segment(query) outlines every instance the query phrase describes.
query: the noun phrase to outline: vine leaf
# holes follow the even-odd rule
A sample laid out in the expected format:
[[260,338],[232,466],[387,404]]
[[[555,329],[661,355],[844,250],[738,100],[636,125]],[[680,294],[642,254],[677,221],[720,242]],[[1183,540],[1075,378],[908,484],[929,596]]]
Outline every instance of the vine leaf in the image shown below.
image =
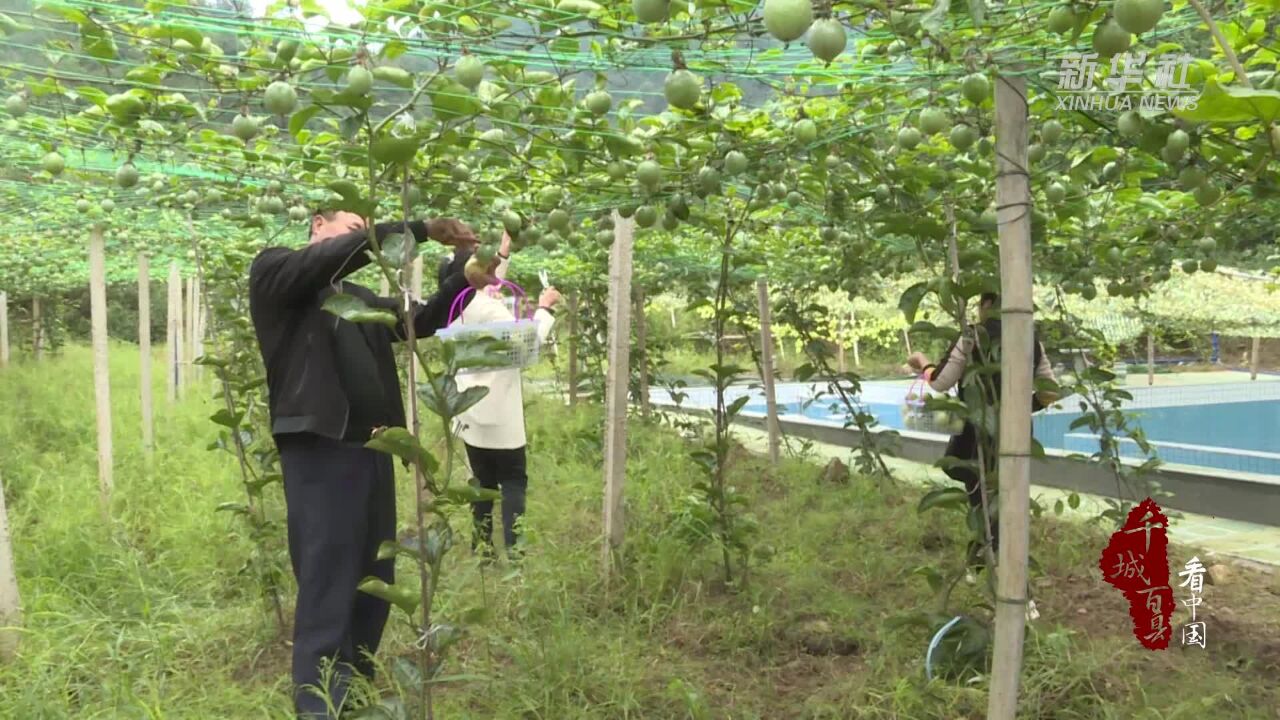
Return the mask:
[[921,500],[917,508],[917,513],[923,513],[935,507],[963,507],[967,502],[967,494],[964,489],[955,487],[948,487],[933,490],[926,494]]
[[350,322],[361,323],[369,322],[382,324],[392,328],[398,323],[395,315],[387,311],[370,308],[361,298],[345,293],[338,293],[327,298],[324,302],[322,309]]
[[400,458],[407,463],[420,463],[424,471],[429,474],[434,473],[438,468],[438,461],[420,443],[417,437],[405,428],[399,427],[385,427],[375,429],[371,440],[365,444],[366,448],[390,454]]

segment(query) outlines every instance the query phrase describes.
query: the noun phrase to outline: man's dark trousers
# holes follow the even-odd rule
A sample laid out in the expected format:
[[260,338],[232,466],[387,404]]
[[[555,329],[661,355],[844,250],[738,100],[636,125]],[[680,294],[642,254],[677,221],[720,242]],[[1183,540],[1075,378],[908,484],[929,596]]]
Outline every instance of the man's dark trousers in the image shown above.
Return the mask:
[[[371,575],[394,583],[394,560],[375,560],[381,542],[395,539],[396,522],[394,468],[391,457],[353,443],[343,443],[315,435],[303,434],[277,436],[285,485],[289,552],[298,586],[293,649],[293,677],[296,707],[300,718],[331,718],[325,700],[308,687],[324,689],[323,678],[328,677],[328,691],[335,708],[341,707],[353,671],[372,679],[374,671],[367,657],[377,650],[389,612],[388,602],[357,590],[360,580]],[[321,674],[325,658],[334,660],[334,670]]]

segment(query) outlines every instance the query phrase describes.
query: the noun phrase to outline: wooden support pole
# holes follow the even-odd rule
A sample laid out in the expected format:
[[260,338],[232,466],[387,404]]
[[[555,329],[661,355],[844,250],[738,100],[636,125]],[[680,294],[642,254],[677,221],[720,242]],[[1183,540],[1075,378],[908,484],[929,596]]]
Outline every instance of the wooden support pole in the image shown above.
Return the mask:
[[578,376],[577,372],[578,328],[579,299],[577,292],[571,292],[568,300],[569,310],[568,350],[567,367],[568,401],[570,406],[577,405]]
[[8,366],[10,359],[9,331],[8,318],[8,298],[7,293],[0,292],[0,367]]
[[861,367],[859,340],[856,328],[856,316],[855,311],[851,310],[849,318],[849,325],[852,335],[852,348],[855,367]]
[[[423,284],[423,259],[420,255],[414,259],[412,266],[412,276],[410,284],[410,292],[414,301],[420,300],[422,296]],[[406,417],[413,417],[412,413],[416,405],[416,389],[407,381],[405,402],[406,408]],[[411,361],[414,371],[414,379],[422,377],[422,370],[416,353],[413,353]],[[390,283],[384,278],[384,282]]]
[[1251,380],[1256,380],[1258,375],[1260,364],[1261,340],[1261,336],[1253,336],[1252,341],[1250,365]]
[[138,262],[139,273],[138,284],[138,331],[140,358],[140,380],[143,449],[150,453],[154,446],[152,351],[151,352],[151,315],[149,259],[145,253],[139,253]]
[[1154,330],[1149,329],[1147,335],[1147,373],[1148,385],[1153,387],[1154,383],[1155,342],[1154,339]]
[[761,277],[757,279],[757,288],[763,381],[766,399],[768,446],[769,461],[776,466],[780,459],[780,443],[781,435],[776,401],[773,360],[773,337],[771,327],[771,312],[769,303],[768,286],[765,278]]
[[642,417],[647,420],[650,413],[649,390],[649,379],[647,353],[647,327],[645,313],[645,294],[642,288],[636,287],[635,292],[635,317],[637,360],[639,367],[639,402],[641,409]]
[[166,361],[168,396],[170,404],[177,401],[181,385],[181,364],[182,328],[181,316],[182,312],[182,284],[177,263],[171,262],[167,286],[168,298],[167,306]]
[[12,541],[8,523],[3,483],[0,479],[0,662],[11,661],[16,653],[21,634],[22,618],[20,598],[12,550]]
[[621,547],[624,537],[623,496],[626,468],[626,427],[628,403],[629,357],[631,330],[631,285],[634,220],[622,218],[615,210],[614,215],[615,230],[610,262],[609,279],[608,334],[604,449],[604,487],[603,520],[605,541],[602,546],[602,569],[606,579],[612,575],[615,553]]
[[195,326],[196,308],[196,282],[194,276],[185,280],[186,294],[184,299],[183,348],[182,370],[183,376],[182,391],[186,392],[194,378],[195,340],[196,330]]
[[40,297],[32,297],[31,305],[32,307],[32,336],[33,356],[36,361],[40,360],[43,355],[43,328]]
[[[202,276],[198,275],[194,278],[195,290],[194,305],[196,309],[194,323],[195,327],[193,362],[203,356],[206,325],[206,305],[204,301],[204,294],[205,290]],[[202,368],[197,364],[196,368],[198,373]]]
[[908,356],[912,353],[910,340],[909,335],[907,328],[902,328],[902,333]]
[[1032,263],[1030,242],[1031,198],[1029,187],[1026,82],[1023,77],[998,76],[995,96],[996,182],[1002,306],[1001,371],[1001,401],[999,415],[999,519],[1001,544],[999,550],[993,662],[987,720],[1014,720],[1017,711],[1027,606],[1027,584],[1030,457],[1032,433],[1030,408],[1032,395],[1033,335]]
[[108,354],[107,315],[105,283],[105,254],[103,233],[101,225],[94,225],[90,237],[89,246],[91,325],[93,356],[93,370],[96,406],[100,496],[104,510],[109,507],[113,479],[112,475],[113,463]]

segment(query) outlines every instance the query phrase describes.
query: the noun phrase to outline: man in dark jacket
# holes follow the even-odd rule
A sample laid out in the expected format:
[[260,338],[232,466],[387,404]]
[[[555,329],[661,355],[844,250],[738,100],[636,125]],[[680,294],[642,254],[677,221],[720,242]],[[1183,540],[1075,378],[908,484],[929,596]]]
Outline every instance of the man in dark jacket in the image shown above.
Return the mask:
[[[391,343],[406,340],[409,321],[420,339],[445,326],[451,302],[469,283],[480,289],[493,282],[492,268],[469,262],[477,240],[466,224],[450,219],[376,224],[378,241],[408,229],[415,243],[432,239],[455,249],[455,259],[434,297],[418,302],[412,318],[406,318],[399,301],[381,297],[342,278],[372,262],[365,221],[353,213],[322,211],[313,216],[309,245],[297,251],[277,246],[263,250],[251,265],[249,283],[250,311],[266,368],[272,431],[280,453],[286,499],[289,552],[298,587],[293,650],[295,705],[300,718],[332,718],[325,699],[316,691],[326,691],[336,709],[342,706],[353,671],[373,678],[371,658],[378,646],[389,611],[388,602],[356,590],[360,580],[369,575],[394,583],[393,560],[376,560],[381,543],[395,540],[396,522],[394,471],[391,456],[363,447],[376,427],[405,426],[405,412]],[[353,295],[372,307],[395,312],[398,324],[352,323],[321,308],[327,298],[337,293]]]

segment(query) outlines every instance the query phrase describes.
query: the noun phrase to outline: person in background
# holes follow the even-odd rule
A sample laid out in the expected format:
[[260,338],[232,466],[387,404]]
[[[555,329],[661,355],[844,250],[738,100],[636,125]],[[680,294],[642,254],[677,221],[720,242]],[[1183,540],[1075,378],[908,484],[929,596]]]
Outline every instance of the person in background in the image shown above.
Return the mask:
[[[973,374],[967,380],[964,373],[972,361],[983,365],[1000,357],[993,349],[1000,344],[999,296],[993,292],[980,295],[978,309],[979,323],[950,347],[939,363],[933,365],[921,352],[913,353],[906,362],[914,372],[924,373],[932,390],[943,393],[960,384],[960,398],[965,398],[964,385],[978,380]],[[945,456],[977,464],[980,436],[973,423],[966,419],[960,432],[952,436],[945,451]],[[981,509],[984,501],[980,493],[979,474],[974,466],[952,465],[943,470],[949,477],[964,484],[971,508]],[[1033,339],[1034,380],[1056,381],[1045,351],[1037,335]],[[979,386],[983,400],[992,412],[999,399],[1001,378],[998,370]],[[987,477],[991,477],[996,468],[998,453],[994,438],[984,439],[982,443],[982,458]],[[1032,411],[1040,410],[1056,401],[1056,395],[1047,389],[1033,394]],[[998,547],[998,524],[993,517],[992,524],[993,553]]]
[[[478,386],[488,387],[489,391],[485,397],[462,414],[458,421],[459,434],[463,440],[472,472],[482,488],[501,491],[502,520],[504,545],[509,557],[514,557],[518,540],[517,524],[525,511],[527,486],[526,439],[521,375],[519,367],[459,374],[456,379],[459,391]],[[463,311],[458,322],[465,324],[515,321],[513,311],[499,296],[498,287],[476,292],[476,297]],[[475,532],[471,546],[488,558],[493,557],[493,501],[473,502]],[[533,317],[540,342],[545,342],[554,323],[554,307],[560,299],[560,292],[549,286],[542,291]],[[511,239],[505,232],[497,257],[496,277],[505,278],[508,269]],[[445,279],[450,260],[445,257],[440,266],[440,278]]]
[[[455,249],[456,259],[446,270],[438,293],[416,307],[412,318],[406,318],[398,300],[381,297],[342,278],[371,263],[369,233],[362,218],[352,213],[321,210],[313,215],[308,246],[300,249],[269,247],[256,256],[249,271],[250,313],[265,365],[272,433],[280,453],[287,510],[288,549],[298,587],[292,657],[295,708],[299,718],[330,718],[328,703],[313,688],[327,691],[334,708],[342,710],[353,672],[373,679],[372,654],[377,650],[390,609],[386,601],[356,590],[362,578],[372,575],[393,583],[393,560],[377,560],[379,545],[396,537],[394,473],[391,456],[363,447],[377,427],[406,425],[392,343],[406,339],[410,321],[418,337],[427,337],[446,324],[450,303],[465,286],[484,287],[492,282],[492,269],[470,261],[476,241],[471,229],[454,218],[407,222],[415,242],[434,240]],[[398,315],[396,326],[350,322],[322,308],[327,298],[341,292]],[[405,229],[405,222],[378,223],[373,230],[379,240]],[[321,671],[328,661],[334,662],[332,672]]]

